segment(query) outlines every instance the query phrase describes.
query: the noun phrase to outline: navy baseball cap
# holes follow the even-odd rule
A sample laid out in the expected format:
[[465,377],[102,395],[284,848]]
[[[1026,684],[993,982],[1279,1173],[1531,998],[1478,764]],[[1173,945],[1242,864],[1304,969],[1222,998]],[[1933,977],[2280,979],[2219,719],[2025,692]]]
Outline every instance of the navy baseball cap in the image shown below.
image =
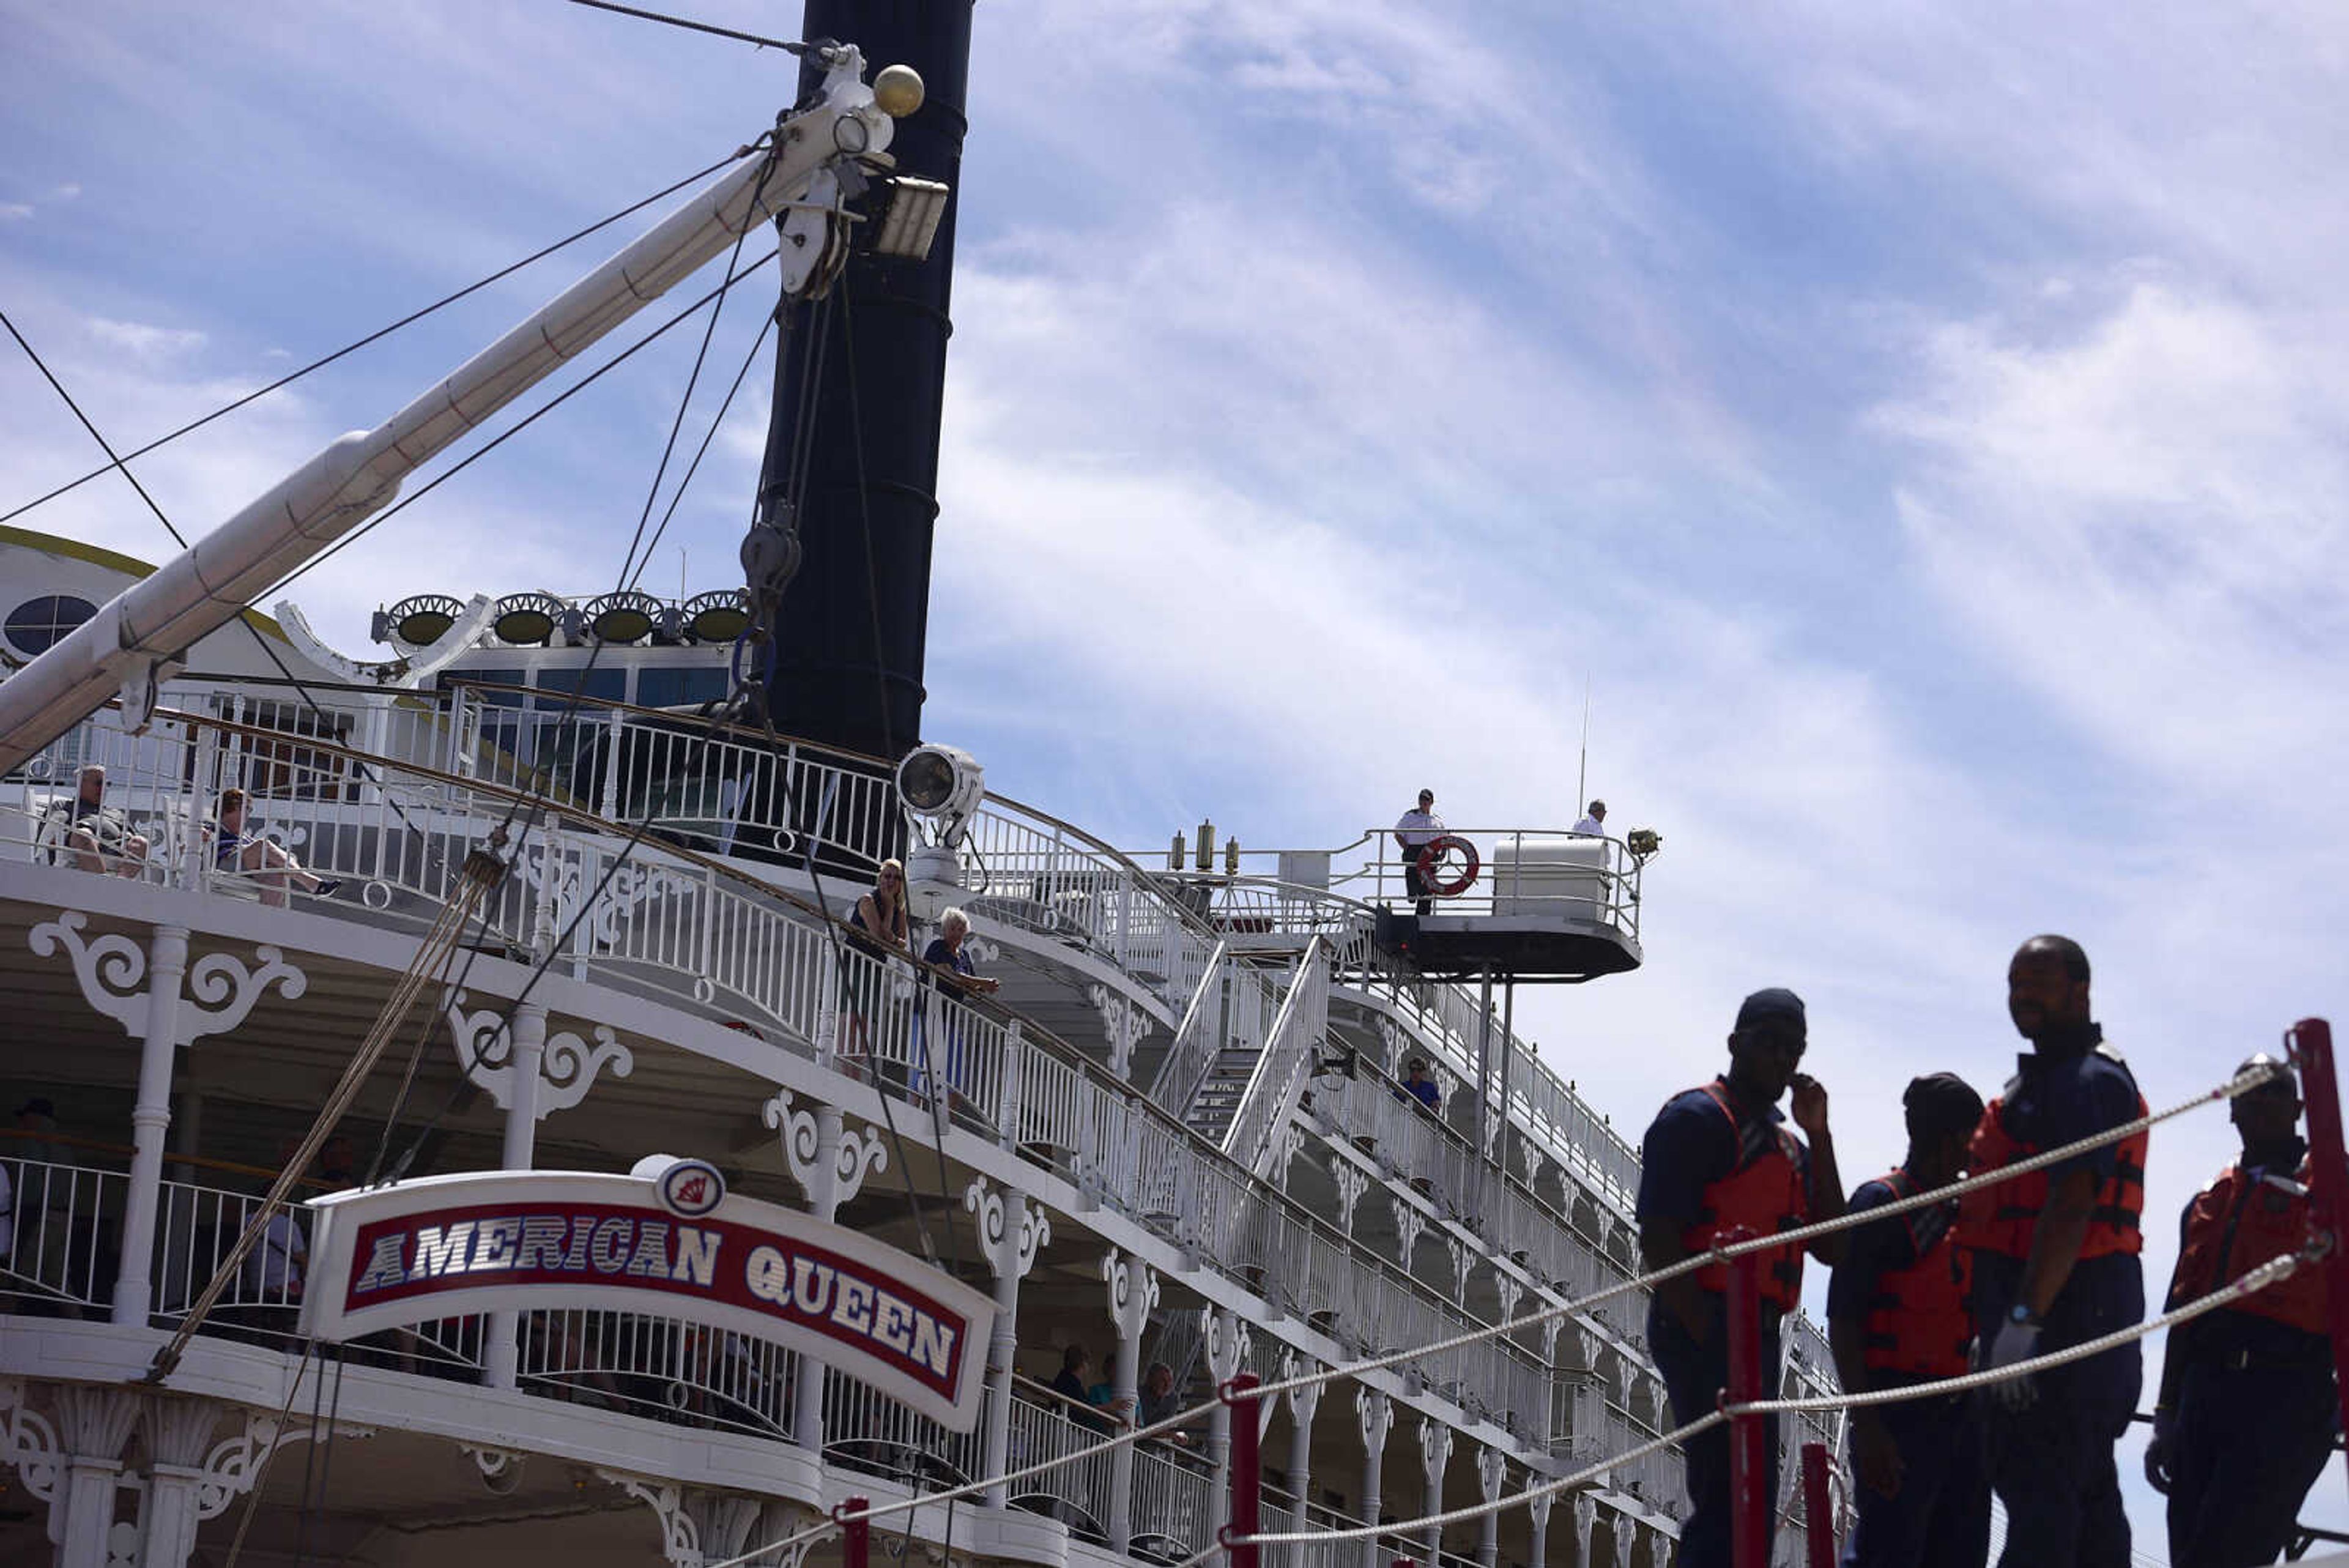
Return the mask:
[[1769,1020],[1786,1021],[1806,1030],[1806,1016],[1804,1003],[1795,992],[1783,987],[1773,987],[1756,991],[1745,998],[1738,1012],[1735,1027],[1741,1030]]

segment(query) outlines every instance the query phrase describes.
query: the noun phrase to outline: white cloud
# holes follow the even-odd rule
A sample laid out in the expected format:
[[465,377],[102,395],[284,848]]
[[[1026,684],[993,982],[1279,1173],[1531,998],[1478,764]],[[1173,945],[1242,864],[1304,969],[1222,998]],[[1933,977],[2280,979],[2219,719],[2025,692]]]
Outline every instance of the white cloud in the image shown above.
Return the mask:
[[35,208],[28,204],[18,202],[0,202],[0,221],[13,221],[30,220],[35,214]]
[[168,327],[151,324],[92,317],[85,324],[89,336],[104,346],[146,358],[185,356],[203,347],[207,340],[205,333],[191,329]]

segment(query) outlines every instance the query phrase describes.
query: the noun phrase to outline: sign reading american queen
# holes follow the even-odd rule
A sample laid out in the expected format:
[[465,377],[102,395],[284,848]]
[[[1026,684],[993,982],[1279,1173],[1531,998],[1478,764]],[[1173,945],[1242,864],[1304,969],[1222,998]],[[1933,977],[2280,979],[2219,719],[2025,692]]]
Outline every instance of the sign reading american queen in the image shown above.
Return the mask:
[[897,1250],[847,1229],[753,1199],[726,1194],[716,1171],[697,1162],[647,1162],[634,1175],[495,1171],[439,1177],[318,1198],[302,1331],[333,1341],[439,1318],[493,1311],[577,1308],[655,1313],[778,1344],[836,1367],[959,1431],[975,1425],[994,1306],[989,1298]]

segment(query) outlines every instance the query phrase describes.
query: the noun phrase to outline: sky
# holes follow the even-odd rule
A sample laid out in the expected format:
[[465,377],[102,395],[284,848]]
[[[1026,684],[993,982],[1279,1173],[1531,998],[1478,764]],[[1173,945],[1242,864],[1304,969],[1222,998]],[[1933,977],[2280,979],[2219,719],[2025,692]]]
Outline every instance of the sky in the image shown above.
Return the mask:
[[[1988,1092],[2013,1070],[2002,975],[2022,938],[2058,929],[2091,952],[2099,1014],[2158,1106],[2209,1087],[2302,1015],[2344,1015],[2349,707],[2337,693],[2349,619],[2349,301],[2345,16],[2314,3],[2155,9],[1999,4],[1457,7],[1397,0],[988,0],[976,19],[924,728],[979,755],[993,786],[1141,850],[1208,817],[1251,848],[1342,844],[1432,786],[1454,826],[1561,826],[1573,818],[1586,690],[1590,788],[1665,842],[1648,876],[1639,973],[1519,998],[1520,1032],[1632,1132],[1666,1095],[1713,1073],[1739,996],[1775,982],[1803,993],[1848,1181],[1899,1158],[1899,1089],[1915,1073],[1954,1069]],[[721,158],[770,123],[793,81],[784,57],[561,4],[0,4],[0,306],[117,446],[136,445]],[[305,579],[292,592],[329,642],[366,656],[368,610],[408,593],[610,588],[686,385],[698,322]],[[343,430],[368,427],[601,257],[615,229],[134,465],[182,530],[207,528]],[[763,367],[729,413],[644,580],[728,587],[763,441]],[[14,344],[0,344],[0,511],[95,465],[90,441]],[[2234,1147],[2220,1114],[2205,1111],[2159,1133],[2150,1160],[2147,1274],[2158,1295],[2175,1248],[2170,1218]],[[126,486],[106,481],[16,520],[154,558],[168,542]],[[730,302],[685,429],[698,441],[772,298],[770,274]],[[788,36],[794,7],[702,0],[696,17]],[[2131,1483],[2139,1550],[2162,1556],[2158,1498]],[[2307,1517],[2346,1522],[2337,1468]]]

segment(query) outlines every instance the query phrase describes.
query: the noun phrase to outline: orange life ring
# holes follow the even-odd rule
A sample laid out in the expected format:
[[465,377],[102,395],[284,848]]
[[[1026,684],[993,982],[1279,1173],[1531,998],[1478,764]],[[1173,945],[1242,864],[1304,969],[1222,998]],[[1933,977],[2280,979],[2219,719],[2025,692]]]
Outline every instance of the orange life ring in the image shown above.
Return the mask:
[[[1464,892],[1475,880],[1481,867],[1480,857],[1474,844],[1463,836],[1447,834],[1436,837],[1422,847],[1414,863],[1424,885],[1435,897],[1451,898]],[[1464,858],[1464,866],[1454,879],[1444,881],[1434,880],[1436,864],[1446,852],[1457,849]]]

